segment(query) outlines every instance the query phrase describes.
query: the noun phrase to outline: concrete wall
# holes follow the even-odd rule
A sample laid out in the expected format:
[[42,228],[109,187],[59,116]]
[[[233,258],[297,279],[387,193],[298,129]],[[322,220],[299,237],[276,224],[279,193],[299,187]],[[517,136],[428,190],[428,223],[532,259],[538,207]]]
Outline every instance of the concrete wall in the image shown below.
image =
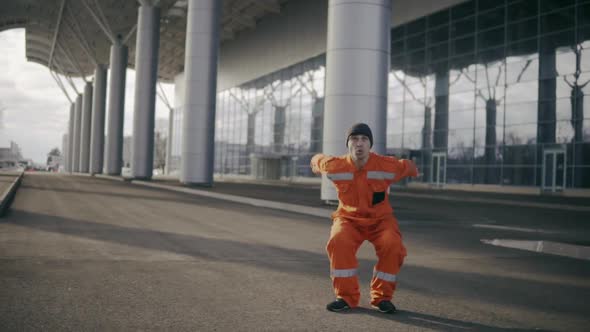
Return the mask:
[[[259,21],[254,29],[240,32],[236,35],[234,40],[226,41],[221,45],[219,62],[217,91],[221,91],[315,56],[326,52],[327,16],[328,0],[294,0],[286,3],[279,14],[270,14]],[[392,27],[409,22],[415,19],[465,1],[466,0],[392,0]]]

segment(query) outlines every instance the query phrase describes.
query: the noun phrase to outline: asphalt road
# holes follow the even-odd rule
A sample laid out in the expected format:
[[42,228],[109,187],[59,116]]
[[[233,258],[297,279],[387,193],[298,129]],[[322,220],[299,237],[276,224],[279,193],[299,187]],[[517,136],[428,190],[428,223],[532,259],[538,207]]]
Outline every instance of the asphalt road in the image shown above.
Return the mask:
[[[327,258],[324,251],[330,225],[329,220],[137,186],[129,183],[86,177],[26,174],[9,213],[0,222],[0,329],[4,331],[22,330],[79,331],[153,330],[224,331],[330,330],[369,331],[425,330],[492,331],[585,331],[590,323],[590,261],[486,245],[480,239],[541,239],[583,244],[590,239],[590,213],[415,199],[397,200],[394,204],[409,255],[400,275],[394,302],[400,311],[394,315],[382,315],[370,309],[368,303],[369,282],[375,258],[371,245],[366,243],[358,253],[363,293],[362,308],[341,315],[325,311],[325,305],[333,299]],[[524,230],[480,228],[473,224],[528,228]]]

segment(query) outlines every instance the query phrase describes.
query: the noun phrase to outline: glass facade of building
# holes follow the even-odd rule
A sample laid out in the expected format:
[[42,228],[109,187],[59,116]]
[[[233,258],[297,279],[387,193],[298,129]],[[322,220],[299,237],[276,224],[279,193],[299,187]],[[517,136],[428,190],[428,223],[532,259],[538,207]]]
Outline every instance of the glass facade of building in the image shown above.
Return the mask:
[[[481,0],[466,2],[391,29],[391,69],[389,74],[387,140],[388,153],[415,159],[424,175],[418,181],[439,184],[447,183],[534,186],[554,189],[590,187],[590,35],[590,0]],[[215,150],[215,174],[239,174],[272,179],[310,176],[309,160],[313,154],[322,150],[323,106],[324,102],[325,54],[221,92],[217,95]],[[179,156],[181,110],[177,110],[175,117],[175,139],[173,155]]]

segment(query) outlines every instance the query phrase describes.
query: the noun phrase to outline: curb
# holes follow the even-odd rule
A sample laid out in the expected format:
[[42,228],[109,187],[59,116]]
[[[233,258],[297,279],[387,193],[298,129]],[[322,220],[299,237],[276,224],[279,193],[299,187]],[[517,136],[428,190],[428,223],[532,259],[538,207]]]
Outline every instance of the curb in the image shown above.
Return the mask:
[[131,179],[120,176],[107,175],[103,174],[94,174],[91,176],[98,178],[111,180],[125,182],[131,182]]
[[176,187],[151,183],[152,182],[137,180],[130,180],[131,183],[143,186],[184,193],[229,201],[259,207],[279,210],[318,217],[325,218],[331,218],[331,214],[333,210],[326,209],[293,204],[245,197],[241,196],[217,193],[201,190],[182,187]]
[[15,180],[11,184],[8,189],[6,189],[0,198],[0,218],[4,216],[6,212],[10,207],[15,195],[24,175],[24,172],[21,172]]
[[423,198],[447,201],[454,201],[475,203],[494,204],[522,207],[557,209],[572,211],[587,212],[590,212],[590,207],[586,206],[569,205],[550,203],[545,203],[514,201],[504,199],[490,198],[462,197],[462,198],[439,196],[435,195],[393,192],[389,195],[396,195],[401,197],[418,198]]
[[[189,188],[156,184],[149,181],[141,180],[136,180],[132,178],[126,178],[119,176],[114,176],[100,175],[96,174],[95,177],[119,181],[123,181],[150,187],[179,192],[220,199],[260,207],[264,207],[320,217],[326,217],[330,218],[331,210],[306,206],[252,198],[241,196],[217,193],[213,193],[208,191]],[[420,194],[397,192],[392,191],[390,195],[413,198],[422,198],[446,201],[492,204],[521,207],[548,209],[557,209],[571,211],[586,212],[590,212],[590,207],[549,203],[524,202],[512,201],[503,199],[491,198],[461,197],[463,198],[438,196],[439,195]]]

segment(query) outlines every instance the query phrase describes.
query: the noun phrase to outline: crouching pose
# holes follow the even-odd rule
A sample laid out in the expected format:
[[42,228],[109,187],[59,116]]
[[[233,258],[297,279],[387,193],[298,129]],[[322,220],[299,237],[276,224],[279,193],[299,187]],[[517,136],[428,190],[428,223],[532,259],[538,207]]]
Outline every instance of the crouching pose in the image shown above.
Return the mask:
[[368,125],[360,123],[352,126],[347,132],[346,141],[348,154],[336,157],[318,154],[311,159],[312,172],[325,174],[333,183],[337,189],[339,204],[337,209],[332,215],[333,223],[327,247],[327,252],[330,260],[331,274],[336,300],[327,305],[328,310],[336,312],[358,307],[360,296],[357,273],[358,264],[355,253],[366,239],[374,245],[379,260],[374,268],[371,284],[371,305],[383,313],[393,313],[397,310],[391,301],[396,287],[396,277],[403,263],[406,252],[398,225],[388,199],[389,185],[409,176],[417,177],[417,168],[412,160],[402,160],[377,154],[370,151],[373,145],[372,133]]

